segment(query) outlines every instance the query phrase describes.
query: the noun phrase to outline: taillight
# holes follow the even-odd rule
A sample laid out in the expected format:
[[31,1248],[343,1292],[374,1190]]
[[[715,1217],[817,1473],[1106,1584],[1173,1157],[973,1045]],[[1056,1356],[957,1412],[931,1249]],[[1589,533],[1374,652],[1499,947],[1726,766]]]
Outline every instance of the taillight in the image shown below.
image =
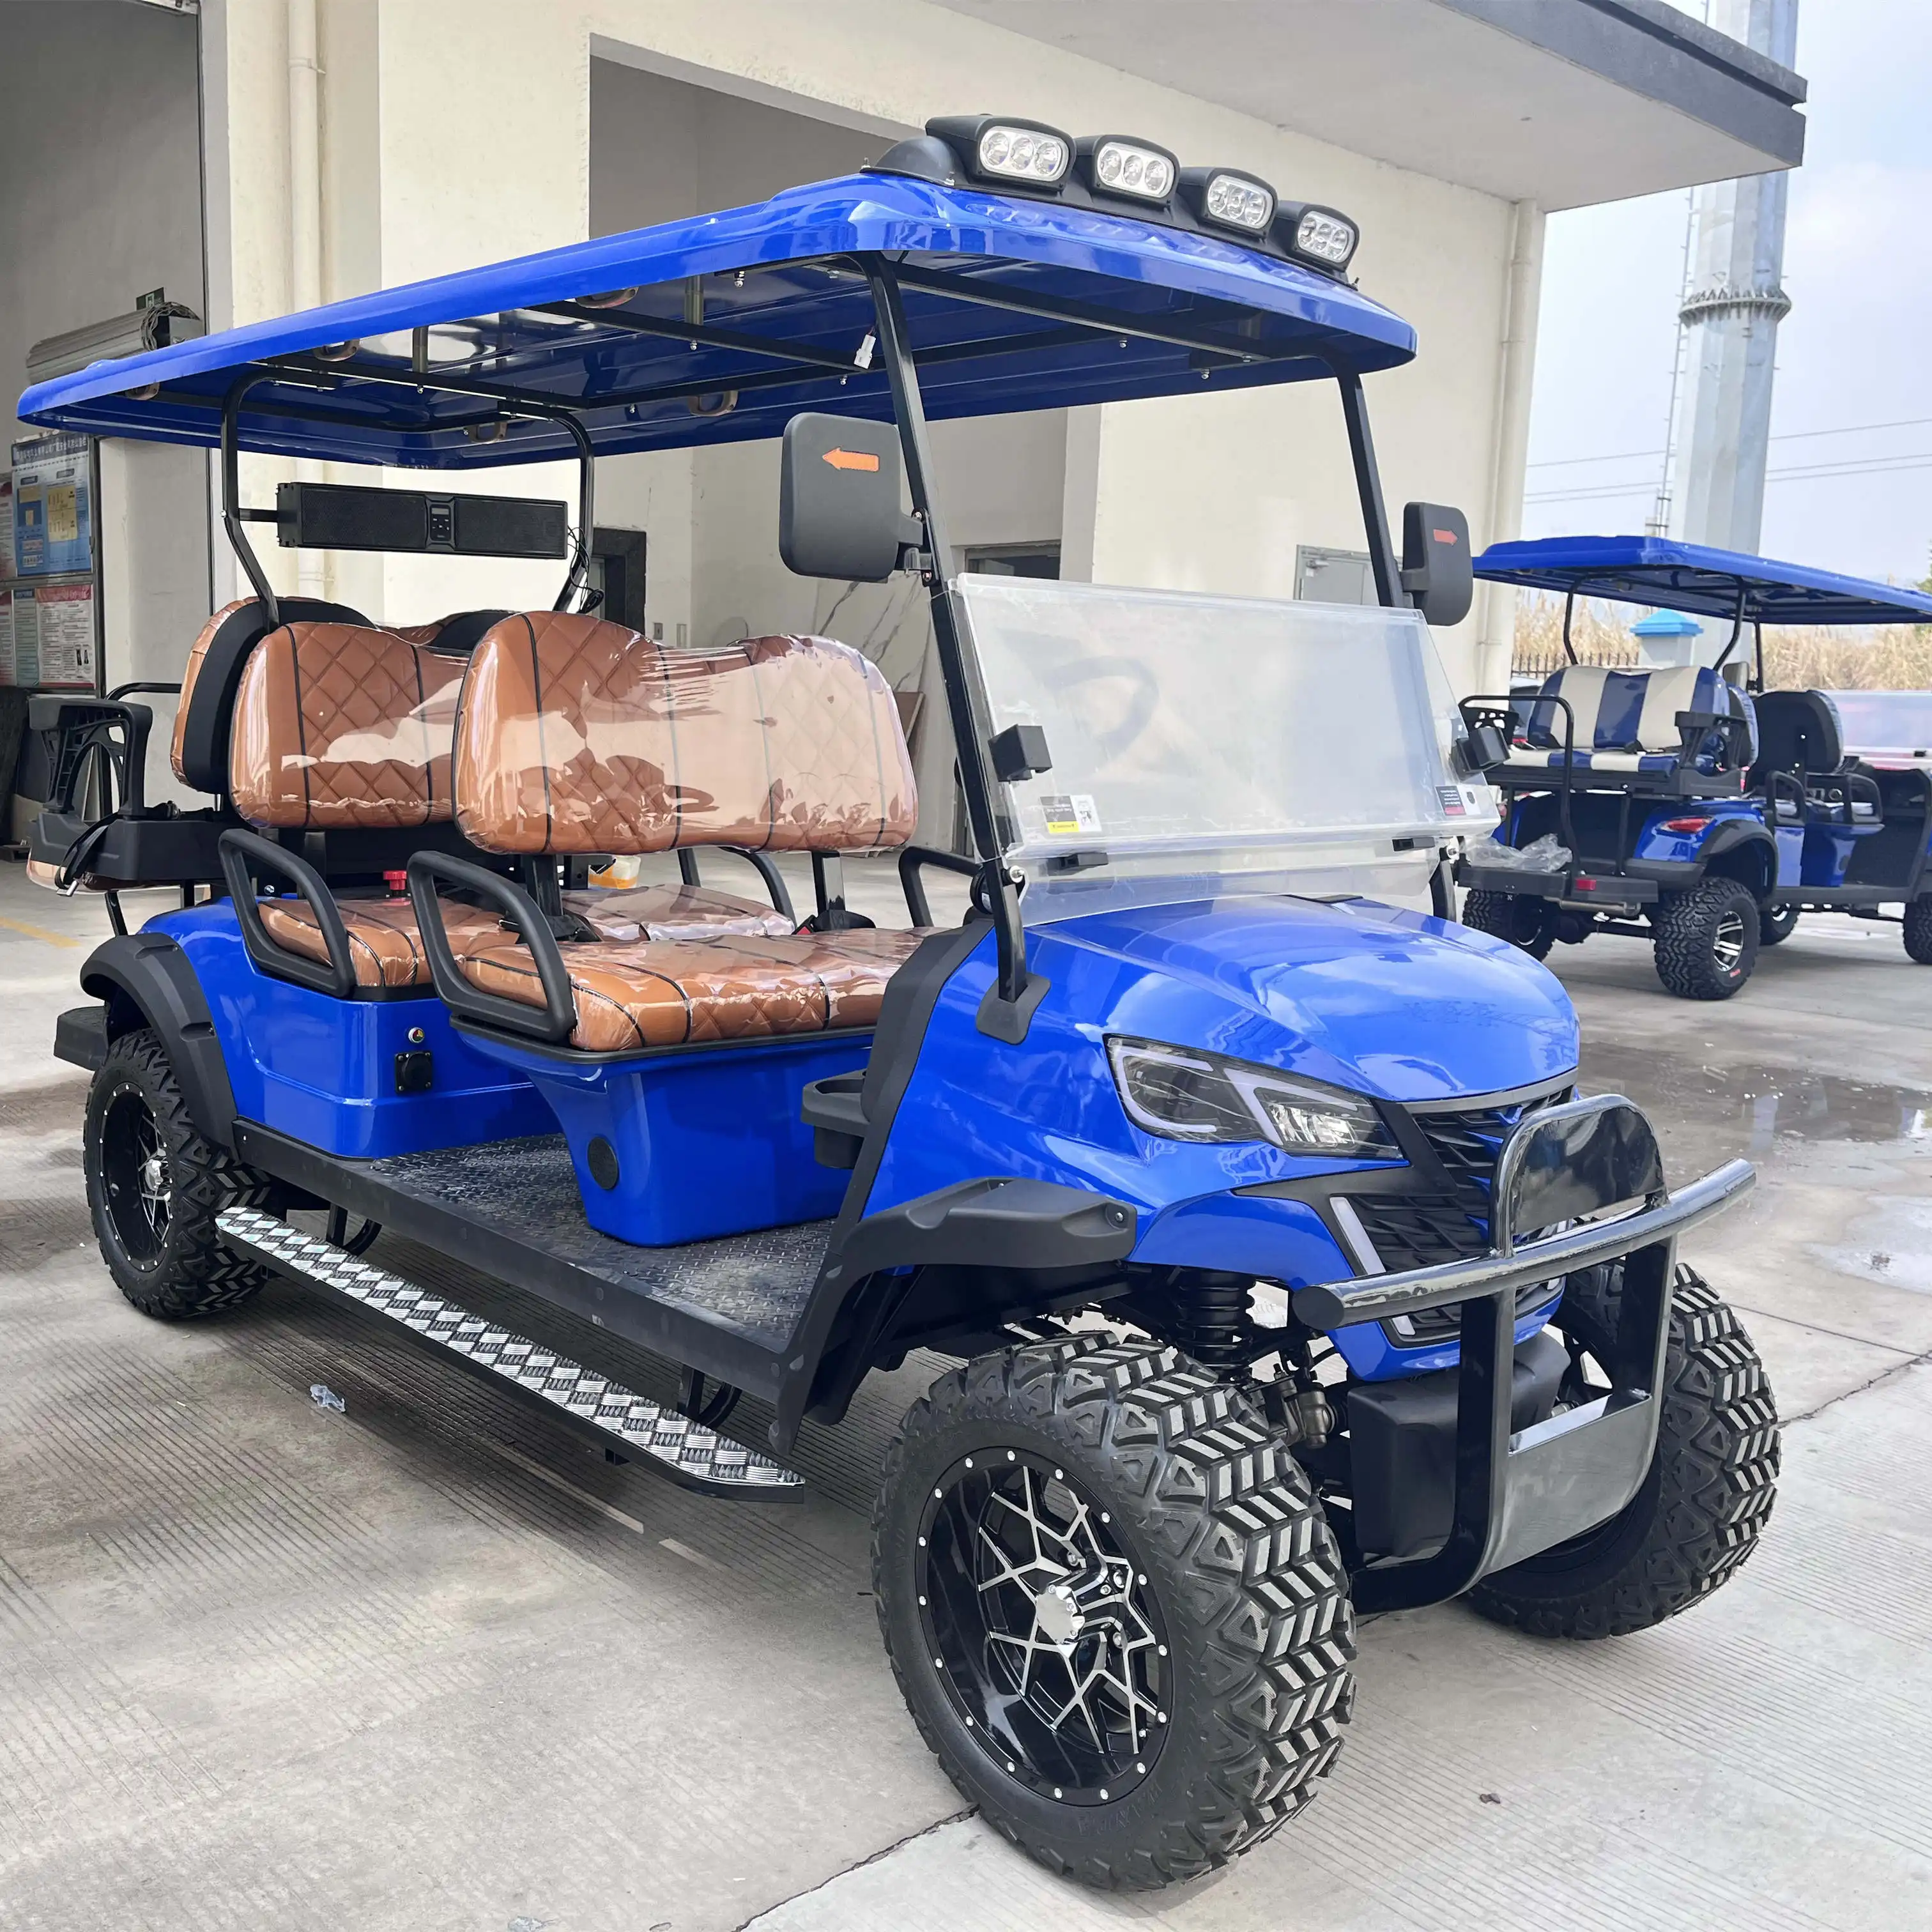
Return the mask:
[[1707,817],[1670,818],[1660,822],[1659,829],[1666,832],[1682,834],[1696,834],[1705,830],[1712,821]]

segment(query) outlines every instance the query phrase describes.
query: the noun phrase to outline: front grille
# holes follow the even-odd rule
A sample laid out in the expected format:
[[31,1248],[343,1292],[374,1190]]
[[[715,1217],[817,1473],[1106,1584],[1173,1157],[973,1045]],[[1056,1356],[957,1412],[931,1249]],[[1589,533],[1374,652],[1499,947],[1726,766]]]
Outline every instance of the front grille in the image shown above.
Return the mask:
[[[1489,1251],[1491,1186],[1504,1141],[1526,1115],[1570,1097],[1567,1088],[1520,1102],[1460,1112],[1417,1112],[1410,1118],[1426,1138],[1448,1184],[1397,1193],[1366,1192],[1350,1195],[1348,1201],[1386,1270],[1394,1273],[1478,1256]],[[1383,1324],[1390,1342],[1407,1348],[1455,1340],[1460,1330],[1460,1304],[1453,1304]],[[1550,1298],[1549,1284],[1535,1282],[1518,1292],[1516,1310],[1520,1316]]]

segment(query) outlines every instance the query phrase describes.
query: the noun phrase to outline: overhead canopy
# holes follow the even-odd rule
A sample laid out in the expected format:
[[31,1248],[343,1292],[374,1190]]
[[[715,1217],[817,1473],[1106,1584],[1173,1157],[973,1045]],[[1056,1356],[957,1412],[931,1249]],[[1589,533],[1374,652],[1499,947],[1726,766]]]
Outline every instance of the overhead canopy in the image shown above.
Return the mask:
[[1564,537],[1494,544],[1474,561],[1478,578],[1532,588],[1671,609],[1726,620],[1780,625],[1819,626],[1932,622],[1932,595],[1754,556],[1647,536]]
[[939,419],[1274,383],[1400,365],[1415,352],[1411,327],[1347,285],[1232,242],[1136,219],[892,176],[862,174],[788,190],[761,204],[584,242],[266,321],[89,368],[29,388],[19,406],[23,420],[92,434],[214,445],[224,395],[245,375],[271,376],[248,395],[239,416],[239,446],[262,452],[434,468],[474,467],[571,455],[575,446],[560,424],[518,413],[519,405],[561,406],[578,416],[601,454],[772,437],[804,409],[885,419],[892,413],[885,375],[871,352],[872,296],[852,257],[885,252],[897,262],[928,415]]

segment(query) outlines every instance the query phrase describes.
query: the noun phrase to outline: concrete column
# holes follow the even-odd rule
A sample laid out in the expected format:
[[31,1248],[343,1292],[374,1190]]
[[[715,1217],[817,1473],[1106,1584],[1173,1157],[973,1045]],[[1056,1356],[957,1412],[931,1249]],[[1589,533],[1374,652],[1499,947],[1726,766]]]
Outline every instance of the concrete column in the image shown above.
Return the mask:
[[[1788,177],[1780,172],[1708,185],[1696,192],[1691,274],[1680,317],[1689,334],[1687,376],[1672,442],[1677,453],[1670,533],[1685,541],[1750,553],[1760,546],[1778,326],[1792,305],[1780,284]],[[1789,67],[1794,62],[1798,0],[1716,0],[1710,24]]]

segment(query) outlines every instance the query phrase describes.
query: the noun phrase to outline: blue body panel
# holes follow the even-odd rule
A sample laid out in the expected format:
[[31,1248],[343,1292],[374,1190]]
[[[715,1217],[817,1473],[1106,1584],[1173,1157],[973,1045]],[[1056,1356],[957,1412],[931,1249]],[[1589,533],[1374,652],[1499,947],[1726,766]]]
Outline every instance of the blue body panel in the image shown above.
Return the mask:
[[[1554,1079],[1575,1068],[1578,1042],[1575,1013],[1555,976],[1508,944],[1451,923],[1372,904],[1234,898],[1088,915],[1029,929],[1028,966],[1051,982],[1022,1044],[1007,1046],[977,1031],[976,1012],[995,970],[991,936],[953,976],[938,1000],[866,1206],[873,1213],[960,1180],[992,1172],[1087,1186],[1133,1202],[1141,1215],[1135,1260],[1244,1271],[1292,1286],[1352,1276],[1354,1270],[1315,1213],[1300,1202],[1232,1190],[1377,1165],[1293,1156],[1266,1142],[1208,1145],[1149,1136],[1126,1118],[1106,1058],[1104,1037],[1117,1032],[1201,1047],[1400,1102],[1484,1096]],[[1398,1351],[1373,1327],[1337,1337],[1352,1366],[1366,1375],[1411,1373],[1454,1359],[1454,1350]]]
[[[808,1082],[863,1068],[871,1039],[804,1037],[606,1061],[572,1060],[502,1041],[476,1039],[476,1048],[526,1078],[548,1102],[568,1142],[587,1220],[601,1232],[639,1246],[664,1246],[826,1218],[836,1213],[847,1188],[847,1173],[815,1162],[812,1131],[800,1118],[802,1087]],[[594,1174],[590,1148],[597,1137],[608,1142],[616,1167],[615,1186],[605,1187]]]
[[[143,929],[169,934],[185,952],[206,998],[239,1114],[334,1155],[371,1159],[556,1130],[549,1108],[526,1078],[482,1054],[450,1025],[446,1010],[436,998],[346,1002],[261,974],[247,956],[231,902],[224,900],[155,917]],[[433,1054],[434,1084],[427,1093],[400,1096],[395,1092],[394,1056],[425,1048]]]

